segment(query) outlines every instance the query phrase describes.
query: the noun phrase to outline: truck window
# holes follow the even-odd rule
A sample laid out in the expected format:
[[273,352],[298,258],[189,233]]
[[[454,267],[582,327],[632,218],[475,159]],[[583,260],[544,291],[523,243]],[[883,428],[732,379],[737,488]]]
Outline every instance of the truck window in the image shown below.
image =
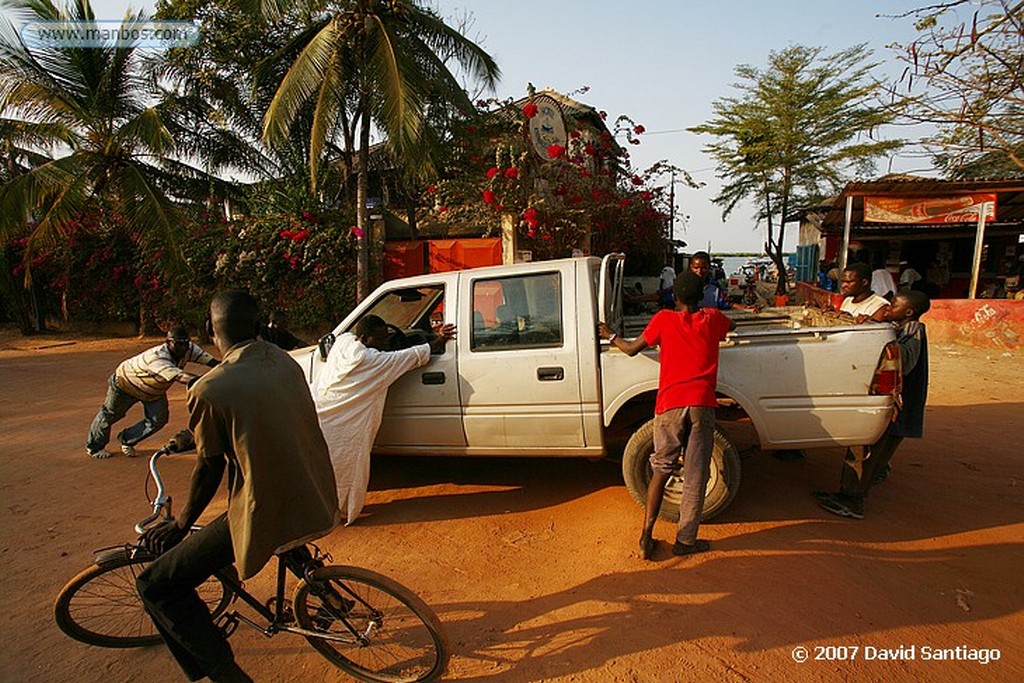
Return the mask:
[[484,351],[527,348],[560,347],[563,342],[560,275],[556,273],[543,273],[515,277],[475,280],[472,289],[473,323],[471,350]]
[[404,333],[405,339],[395,345],[397,349],[416,344],[427,343],[434,335],[431,326],[443,320],[444,308],[444,285],[438,284],[389,291],[383,294],[368,308],[363,316],[353,322],[346,331],[352,332],[359,320],[366,315],[372,314],[381,317],[385,322],[395,326]]

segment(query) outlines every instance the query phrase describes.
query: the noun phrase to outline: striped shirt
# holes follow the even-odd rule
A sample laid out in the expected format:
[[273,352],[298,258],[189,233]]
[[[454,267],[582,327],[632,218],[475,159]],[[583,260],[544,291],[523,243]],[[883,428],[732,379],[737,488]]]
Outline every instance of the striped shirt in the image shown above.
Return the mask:
[[115,381],[119,389],[143,401],[151,401],[165,394],[171,386],[184,373],[183,369],[188,362],[208,364],[216,359],[195,344],[190,342],[188,351],[181,360],[175,361],[166,343],[156,346],[121,363],[115,371]]

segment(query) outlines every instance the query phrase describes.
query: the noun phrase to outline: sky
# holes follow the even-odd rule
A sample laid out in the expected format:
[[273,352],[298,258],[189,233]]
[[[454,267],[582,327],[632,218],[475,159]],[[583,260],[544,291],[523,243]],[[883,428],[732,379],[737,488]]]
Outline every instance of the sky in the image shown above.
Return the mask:
[[[639,146],[628,145],[634,166],[642,170],[661,159],[685,169],[706,186],[699,190],[677,188],[677,218],[674,237],[687,241],[690,249],[707,248],[716,253],[759,251],[765,239],[764,228],[755,226],[753,205],[739,207],[723,222],[720,208],[711,202],[721,184],[715,173],[715,161],[701,150],[712,138],[685,131],[711,118],[713,101],[734,94],[734,69],[739,63],[763,67],[770,53],[794,45],[824,48],[829,54],[864,42],[873,50],[877,77],[890,80],[903,70],[889,45],[908,42],[916,35],[912,18],[890,18],[931,3],[921,0],[517,0],[434,0],[434,4],[451,24],[468,15],[470,22],[467,35],[494,56],[503,74],[495,94],[499,99],[525,96],[528,82],[539,88],[552,88],[607,113],[610,122],[623,113],[647,129]],[[890,171],[932,174],[929,160],[910,150],[879,162],[876,177]],[[92,0],[97,19],[120,19],[128,6],[153,12],[154,0]],[[786,250],[792,250],[796,242],[796,224],[787,225]],[[896,129],[883,133],[891,137],[911,137],[914,130]]]

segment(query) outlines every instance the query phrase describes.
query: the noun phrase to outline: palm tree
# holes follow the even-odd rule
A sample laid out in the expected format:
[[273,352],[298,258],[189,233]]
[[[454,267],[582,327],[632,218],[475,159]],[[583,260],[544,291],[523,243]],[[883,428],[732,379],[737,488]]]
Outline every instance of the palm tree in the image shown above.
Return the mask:
[[[133,45],[92,48],[76,46],[27,46],[10,21],[0,23],[0,112],[37,127],[46,126],[50,141],[65,153],[52,159],[36,159],[31,168],[6,179],[0,187],[0,236],[6,238],[28,225],[26,256],[26,285],[31,283],[30,259],[34,254],[66,237],[74,220],[96,206],[119,215],[127,237],[140,246],[162,253],[165,271],[172,274],[183,265],[178,237],[187,219],[180,204],[208,195],[210,178],[204,172],[173,158],[174,140],[158,100],[159,92],[140,53]],[[20,19],[73,21],[88,24],[96,20],[88,0],[78,0],[66,8],[57,8],[51,0],[15,0],[7,5]],[[127,12],[123,21],[129,25],[143,20],[143,15]],[[143,328],[147,327],[147,312],[140,310]]]
[[[326,146],[340,135],[340,147],[349,154],[356,150],[357,206],[357,298],[365,298],[369,287],[367,228],[368,166],[371,130],[375,127],[386,137],[388,150],[405,165],[427,173],[432,164],[430,150],[432,135],[427,124],[428,107],[440,105],[470,114],[474,105],[443,58],[451,58],[466,74],[493,90],[500,73],[491,55],[446,23],[436,12],[414,0],[334,0],[306,29],[299,32],[288,49],[298,49],[298,55],[283,77],[264,118],[263,138],[273,145],[285,140],[304,108],[313,105],[309,141],[310,187],[315,191]],[[273,0],[264,0],[264,5],[274,5]]]

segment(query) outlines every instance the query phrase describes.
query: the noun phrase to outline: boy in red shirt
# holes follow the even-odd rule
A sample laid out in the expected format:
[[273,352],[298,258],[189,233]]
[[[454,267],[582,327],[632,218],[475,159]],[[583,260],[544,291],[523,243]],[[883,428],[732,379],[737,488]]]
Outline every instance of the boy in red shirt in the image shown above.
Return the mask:
[[678,529],[672,550],[675,555],[687,555],[707,550],[711,544],[697,536],[709,476],[717,402],[715,394],[720,344],[736,324],[715,308],[698,308],[704,288],[704,279],[691,272],[683,272],[676,280],[674,288],[675,309],[658,311],[641,336],[629,342],[621,338],[603,323],[599,325],[599,335],[627,355],[633,356],[649,346],[659,346],[660,375],[655,409],[654,452],[651,457],[652,477],[648,489],[643,527],[639,543],[642,557],[649,560],[657,544],[651,535],[661,506],[665,486],[682,455],[684,459],[684,476]]

